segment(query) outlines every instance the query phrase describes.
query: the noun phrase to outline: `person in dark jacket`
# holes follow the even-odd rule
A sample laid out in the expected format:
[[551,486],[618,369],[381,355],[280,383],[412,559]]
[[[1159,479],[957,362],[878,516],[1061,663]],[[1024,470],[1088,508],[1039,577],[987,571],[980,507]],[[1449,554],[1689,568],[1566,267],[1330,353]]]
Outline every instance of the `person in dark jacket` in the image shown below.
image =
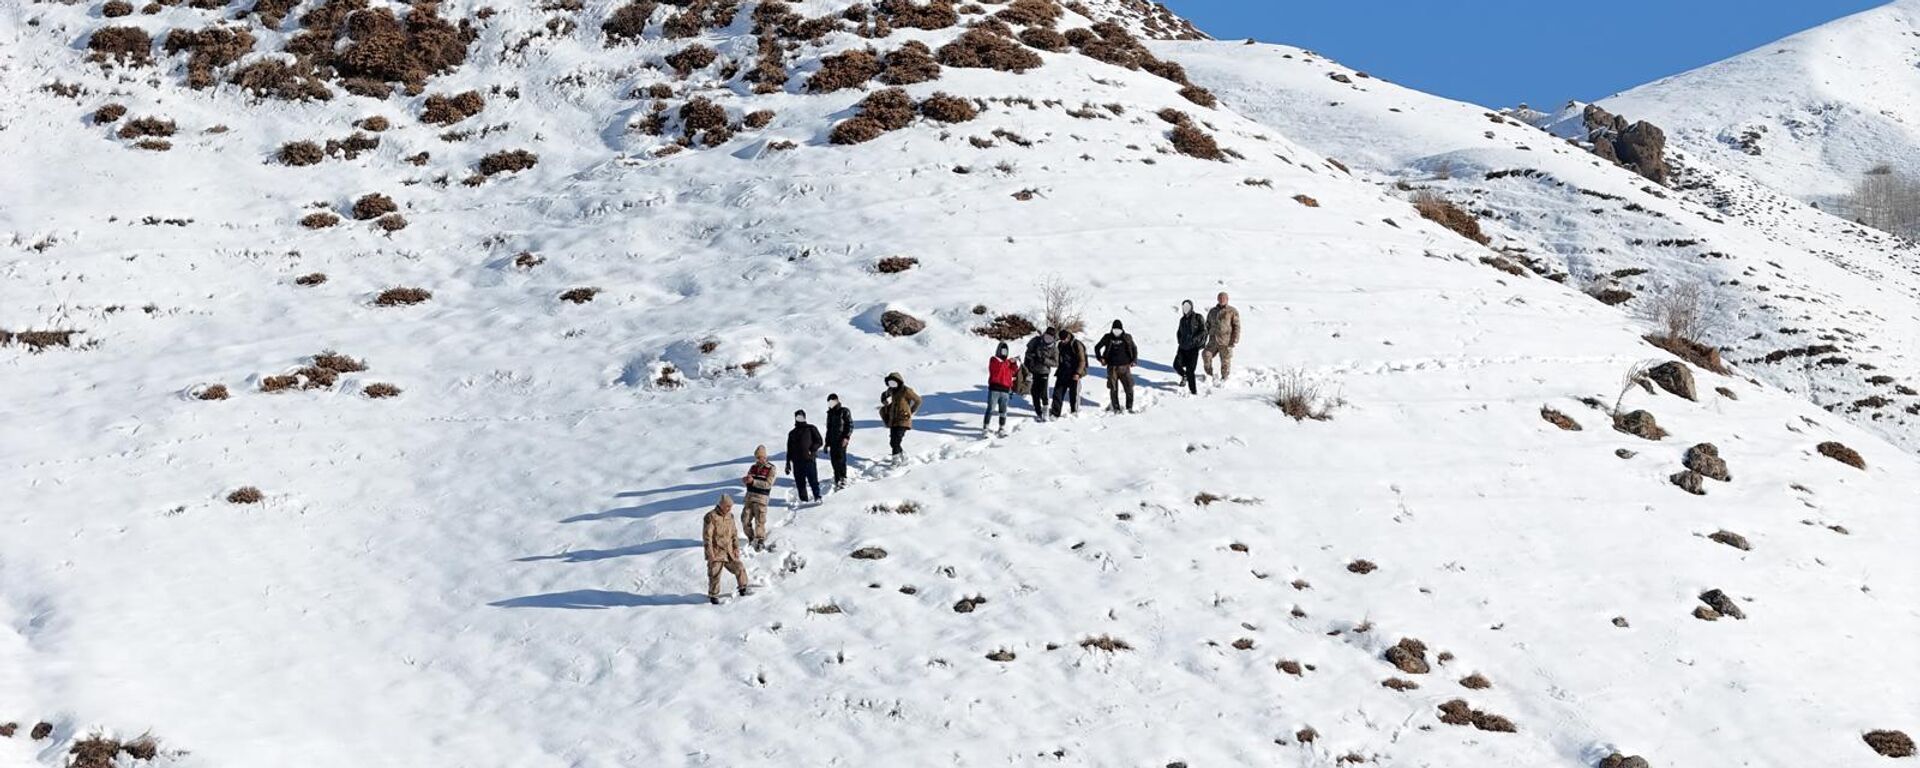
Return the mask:
[[1073,337],[1070,330],[1061,329],[1057,355],[1058,361],[1055,371],[1055,381],[1050,412],[1053,417],[1061,417],[1064,406],[1070,406],[1071,413],[1077,415],[1080,396],[1080,382],[1087,370],[1087,350],[1081,342]]
[[1005,433],[1008,406],[1020,364],[1009,357],[1009,346],[1003,341],[997,345],[995,355],[988,361],[988,375],[989,395],[986,411],[983,417],[983,432],[991,428],[992,417],[996,408],[999,412],[1000,421],[999,426],[1001,435]]
[[850,409],[841,404],[837,394],[830,394],[828,398],[827,428],[825,438],[833,472],[833,483],[836,491],[844,489],[847,475],[847,452],[853,427]]
[[1125,397],[1125,412],[1132,412],[1134,405],[1134,381],[1131,369],[1138,362],[1138,352],[1133,337],[1125,332],[1121,321],[1117,319],[1112,324],[1111,331],[1096,344],[1095,354],[1106,368],[1109,397],[1108,409],[1118,413],[1121,409],[1120,392],[1124,387]]
[[881,397],[880,416],[889,430],[890,446],[893,457],[897,460],[904,456],[902,441],[905,435],[913,426],[913,417],[922,405],[922,400],[913,389],[907,386],[901,374],[894,372],[885,377],[887,388]]
[[1024,369],[1030,381],[1029,395],[1036,413],[1036,421],[1046,422],[1049,389],[1054,372],[1058,364],[1058,352],[1056,329],[1049,327],[1040,335],[1029,341],[1024,356]]
[[1196,371],[1201,350],[1206,345],[1208,330],[1204,317],[1195,311],[1193,303],[1189,300],[1181,302],[1182,312],[1177,332],[1177,350],[1174,367],[1182,383],[1189,388],[1190,394],[1197,394],[1197,380]]
[[824,445],[824,441],[818,429],[807,422],[805,410],[799,410],[794,413],[795,425],[787,437],[786,473],[793,478],[801,503],[817,500],[821,498],[817,467],[817,454]]

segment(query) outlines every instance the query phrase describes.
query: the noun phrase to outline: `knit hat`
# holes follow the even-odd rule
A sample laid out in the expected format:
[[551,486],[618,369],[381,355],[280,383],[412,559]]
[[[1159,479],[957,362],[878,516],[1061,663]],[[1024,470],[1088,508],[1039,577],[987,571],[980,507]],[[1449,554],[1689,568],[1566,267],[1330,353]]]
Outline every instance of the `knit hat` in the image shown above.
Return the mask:
[[1115,330],[1123,330],[1123,325],[1121,320],[1117,319],[1112,322],[1112,328]]

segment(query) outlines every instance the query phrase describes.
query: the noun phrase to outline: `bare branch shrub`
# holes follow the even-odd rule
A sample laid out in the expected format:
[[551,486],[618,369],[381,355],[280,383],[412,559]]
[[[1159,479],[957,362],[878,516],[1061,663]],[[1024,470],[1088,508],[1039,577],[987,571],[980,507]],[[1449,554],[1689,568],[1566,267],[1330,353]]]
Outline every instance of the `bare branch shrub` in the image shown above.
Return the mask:
[[1277,388],[1272,401],[1286,415],[1297,421],[1313,420],[1324,421],[1331,419],[1331,411],[1342,402],[1338,396],[1329,393],[1323,383],[1312,378],[1302,368],[1288,368],[1280,372]]
[[1084,330],[1085,325],[1083,317],[1084,297],[1079,290],[1056,274],[1044,278],[1039,286],[1043,297],[1044,319],[1048,327],[1067,330],[1077,334]]

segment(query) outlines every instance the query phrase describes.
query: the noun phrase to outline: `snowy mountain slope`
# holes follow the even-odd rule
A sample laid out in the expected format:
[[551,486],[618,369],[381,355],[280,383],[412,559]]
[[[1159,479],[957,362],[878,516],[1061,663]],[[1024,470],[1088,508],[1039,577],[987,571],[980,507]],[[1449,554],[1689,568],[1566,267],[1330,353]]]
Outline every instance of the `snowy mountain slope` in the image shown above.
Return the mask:
[[[50,739],[0,738],[0,756],[29,765],[61,765],[75,740],[97,730],[162,738],[165,764],[552,766],[951,763],[1327,765],[1351,754],[1384,765],[1587,765],[1616,748],[1669,764],[1878,764],[1860,734],[1913,725],[1917,585],[1905,558],[1920,465],[1896,447],[1782,392],[1701,372],[1702,402],[1631,391],[1673,435],[1656,443],[1616,432],[1579,397],[1615,398],[1623,371],[1653,353],[1633,320],[1547,280],[1518,280],[1478,263],[1484,253],[1265,125],[1191,104],[1168,79],[1058,52],[1024,75],[949,67],[911,96],[942,90],[986,102],[977,120],[946,126],[923,119],[852,148],[828,143],[863,92],[802,93],[823,55],[866,44],[841,30],[791,52],[786,86],[760,95],[714,65],[681,81],[648,67],[685,41],[604,47],[599,4],[580,11],[503,8],[482,23],[467,65],[426,81],[420,95],[286,103],[180,88],[181,63],[102,74],[77,62],[96,20],[86,6],[8,7],[1,152],[29,163],[0,190],[0,328],[82,330],[74,348],[0,347],[0,483],[10,490],[0,560],[0,721],[52,723]],[[1085,289],[1091,327],[1122,318],[1146,352],[1142,414],[1017,425],[1006,439],[977,437],[987,316],[1038,312],[1037,280],[1052,272]],[[736,481],[754,444],[778,446],[795,407],[818,416],[830,391],[856,408],[859,483],[816,508],[775,507],[775,552],[750,556],[760,594],[713,609],[700,596],[699,515]],[[1235,383],[1189,398],[1168,387],[1174,303],[1230,289],[1248,324]],[[774,108],[767,128],[657,156],[672,140],[629,129],[652,105],[627,93],[667,83],[672,111],[704,93],[736,117]],[[884,443],[871,411],[882,375],[898,370],[928,399],[902,467],[869,464]],[[293,169],[270,161],[287,140],[340,138],[371,113],[391,120],[378,148]],[[1344,399],[1329,422],[1293,423],[1262,400],[1293,365]],[[109,100],[178,123],[169,151],[138,150],[86,117]],[[366,220],[302,229],[315,200],[343,213],[367,192],[391,194],[408,226],[385,234]],[[1717,444],[1734,478],[1692,497],[1667,482],[1695,442]],[[1175,106],[1242,159],[1217,163],[1177,154],[1157,110]],[[260,392],[327,349],[365,362],[328,387]],[[485,111],[447,128],[418,122],[428,94],[484,91]],[[464,186],[480,156],[517,147],[539,154],[534,168]],[[1441,721],[1452,699],[1512,720],[1513,734]],[[1402,637],[1424,640],[1431,672],[1401,672],[1382,657]],[[1741,600],[1746,620],[1692,618],[1710,588]],[[881,309],[911,311],[929,326],[908,339],[875,332]],[[132,19],[158,27],[202,24],[210,13],[178,5]],[[431,290],[424,304],[379,307],[375,295],[396,286]],[[552,16],[575,18],[574,31],[513,51]],[[715,49],[755,51],[736,26],[701,34]],[[1864,471],[1816,453],[1829,440],[1862,452]],[[1567,433],[1540,419],[1546,405],[1586,425]],[[913,270],[882,275],[877,259],[917,257]],[[957,28],[893,32],[943,45]],[[242,485],[263,491],[256,506],[223,500]],[[1705,538],[1725,529],[1745,537],[1745,551]],[[845,9],[822,1],[795,6],[811,18]],[[397,398],[360,395],[374,382],[397,385]],[[583,286],[600,291],[581,305],[557,297]]]
[[1643,85],[1600,101],[1605,108],[1663,126],[1673,144],[1712,164],[1746,173],[1764,184],[1804,200],[1829,201],[1849,193],[1865,172],[1883,164],[1911,174],[1920,166],[1920,8],[1920,2],[1898,0],[1888,5],[1846,17],[1705,67]]
[[1662,287],[1698,280],[1713,284],[1726,318],[1713,339],[1744,371],[1853,419],[1910,449],[1920,449],[1920,319],[1920,256],[1910,243],[1830,216],[1682,152],[1669,158],[1678,169],[1670,190],[1507,117],[1373,79],[1295,48],[1217,43],[1168,43],[1157,47],[1233,107],[1354,166],[1380,184],[1436,191],[1479,213],[1496,246],[1540,275],[1557,276],[1578,289],[1626,289],[1619,312],[1642,319]]

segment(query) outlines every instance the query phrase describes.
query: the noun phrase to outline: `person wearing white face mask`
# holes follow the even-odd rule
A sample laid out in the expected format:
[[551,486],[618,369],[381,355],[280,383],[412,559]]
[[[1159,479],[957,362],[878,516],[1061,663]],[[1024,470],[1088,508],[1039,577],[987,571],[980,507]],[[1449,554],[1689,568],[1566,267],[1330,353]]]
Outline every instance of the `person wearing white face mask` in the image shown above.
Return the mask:
[[817,455],[824,442],[819,430],[807,422],[804,409],[794,413],[795,425],[787,437],[786,472],[792,477],[802,503],[817,500],[822,496],[818,480]]
[[1196,370],[1201,350],[1206,344],[1208,332],[1205,318],[1195,311],[1193,303],[1189,300],[1181,303],[1182,312],[1177,331],[1177,351],[1174,366],[1182,384],[1187,386],[1191,394],[1197,394],[1197,381]]
[[1134,405],[1134,380],[1131,369],[1138,362],[1138,352],[1133,337],[1124,331],[1121,321],[1116,319],[1112,325],[1111,331],[1096,344],[1095,354],[1105,367],[1109,397],[1108,410],[1118,412],[1122,411],[1120,394],[1123,389],[1125,394],[1125,412],[1132,412]]
[[912,417],[922,405],[921,399],[914,390],[906,385],[902,376],[896,372],[886,376],[887,389],[881,397],[880,417],[889,430],[891,454],[896,460],[904,456],[902,441],[906,433],[913,428]]
[[853,427],[850,409],[842,405],[837,394],[830,394],[828,399],[829,409],[827,415],[826,442],[833,473],[833,486],[837,491],[844,489],[847,475],[847,452]]

